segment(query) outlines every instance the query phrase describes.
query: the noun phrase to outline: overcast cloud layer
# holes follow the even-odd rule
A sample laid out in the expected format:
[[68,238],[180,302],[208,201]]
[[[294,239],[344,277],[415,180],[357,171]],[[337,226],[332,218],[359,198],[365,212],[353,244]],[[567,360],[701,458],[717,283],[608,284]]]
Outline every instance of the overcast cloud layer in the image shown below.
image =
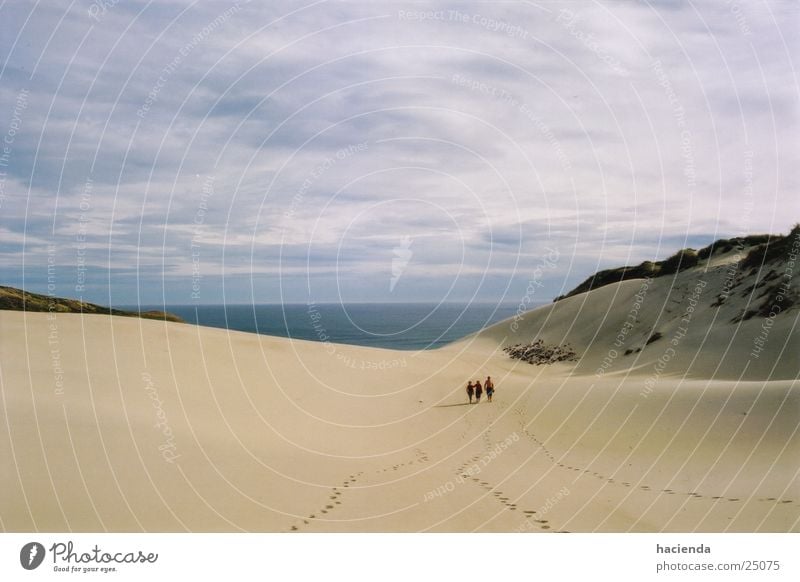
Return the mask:
[[517,302],[532,288],[534,301],[549,300],[600,268],[663,258],[681,247],[703,245],[718,237],[758,232],[784,233],[799,219],[798,166],[797,4],[752,2],[478,3],[369,3],[54,1],[10,2],[0,8],[0,140],[0,231],[3,283],[43,292],[53,292],[99,302],[132,303],[478,300]]

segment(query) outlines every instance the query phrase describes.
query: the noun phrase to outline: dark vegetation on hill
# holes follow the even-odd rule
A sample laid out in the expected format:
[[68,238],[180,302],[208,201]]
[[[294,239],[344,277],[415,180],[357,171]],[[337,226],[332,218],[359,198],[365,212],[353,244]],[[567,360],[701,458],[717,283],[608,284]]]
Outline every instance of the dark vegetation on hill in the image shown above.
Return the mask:
[[180,322],[184,322],[179,316],[170,313],[159,311],[136,312],[109,308],[78,300],[55,297],[28,292],[12,287],[0,286],[0,309],[7,310],[38,312],[77,313],[113,315]]
[[555,298],[553,302],[608,285],[631,279],[667,276],[697,266],[701,261],[709,259],[718,254],[723,254],[735,249],[750,249],[741,262],[741,269],[756,269],[787,255],[795,237],[800,236],[800,225],[795,225],[788,235],[754,235],[718,240],[699,250],[689,248],[683,249],[663,261],[645,261],[638,265],[602,270],[591,276],[568,293]]
[[[755,316],[767,317],[785,312],[800,304],[800,289],[786,280],[787,269],[776,265],[782,260],[787,261],[794,245],[795,253],[800,239],[800,225],[796,225],[787,236],[754,247],[741,262],[741,271],[747,275],[757,275],[749,280],[753,283],[741,290],[742,297],[750,298],[749,307],[741,315],[734,318],[733,322],[750,319]],[[735,289],[744,283],[745,279],[741,278],[735,281],[731,289]],[[720,296],[716,302],[722,304],[725,298]]]

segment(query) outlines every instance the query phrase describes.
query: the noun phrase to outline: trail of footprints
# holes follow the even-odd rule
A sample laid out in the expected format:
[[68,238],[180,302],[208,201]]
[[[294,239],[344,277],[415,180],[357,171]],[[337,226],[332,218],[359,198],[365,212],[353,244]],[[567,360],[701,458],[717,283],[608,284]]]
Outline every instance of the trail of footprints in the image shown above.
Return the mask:
[[[324,506],[302,519],[301,525],[291,525],[289,532],[295,532],[300,531],[301,527],[310,524],[312,520],[320,518],[337,508],[341,503],[340,498],[344,489],[348,488],[358,480],[364,473],[358,472],[351,475],[338,487],[332,487],[327,501]],[[382,473],[391,470],[395,471],[402,467],[418,463],[429,462],[428,454],[423,450],[418,447],[415,451],[415,459],[376,471],[376,473]]]
[[428,462],[429,460],[427,453],[423,450],[419,448],[414,449],[415,454],[415,458],[409,461],[402,463],[395,464],[395,465],[378,470],[376,470],[376,473],[381,473],[386,472],[391,470],[396,471],[401,468],[417,463],[421,463]]
[[[486,491],[492,494],[493,497],[509,511],[517,511],[518,507],[516,503],[511,502],[510,498],[505,496],[502,491],[496,489],[496,487],[476,476],[470,476],[468,470],[471,467],[481,459],[482,455],[478,454],[468,459],[456,469],[456,475],[464,479],[470,479],[480,487]],[[549,521],[544,519],[532,519],[537,512],[534,510],[523,510],[522,513],[529,522],[537,524],[540,529],[545,530],[550,530]],[[488,430],[481,435],[487,450],[491,450],[492,445]],[[559,530],[555,533],[570,533],[565,530]]]
[[[559,462],[555,457],[547,448],[541,440],[525,428],[523,417],[524,413],[521,409],[515,409],[515,413],[521,417],[520,423],[522,427],[522,431],[528,439],[535,443],[552,463],[561,468],[590,476],[610,484],[620,485],[624,487],[635,487],[632,483],[625,481],[620,481],[597,472]],[[676,491],[672,489],[661,489],[660,492],[670,495],[681,495],[699,499],[706,498],[716,501],[739,502],[741,498],[718,496],[707,496],[694,492]],[[790,499],[780,499],[773,497],[759,498],[756,501],[763,502],[798,505],[795,501]],[[638,489],[648,492],[657,490],[652,488],[648,485],[639,485]]]
[[303,525],[308,525],[314,520],[323,515],[327,514],[341,504],[340,498],[344,489],[349,488],[351,484],[355,483],[359,477],[363,475],[362,471],[351,475],[338,487],[332,487],[328,498],[328,502],[321,508],[315,512],[302,519],[302,523],[300,526],[296,525],[291,525],[290,532],[298,532]]

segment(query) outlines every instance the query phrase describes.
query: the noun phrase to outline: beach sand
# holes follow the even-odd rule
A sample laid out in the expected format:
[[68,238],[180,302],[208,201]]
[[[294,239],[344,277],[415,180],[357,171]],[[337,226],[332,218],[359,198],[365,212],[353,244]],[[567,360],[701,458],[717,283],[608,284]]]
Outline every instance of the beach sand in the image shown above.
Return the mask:
[[[474,532],[661,532],[800,532],[800,412],[798,310],[786,310],[772,320],[763,351],[752,357],[753,342],[765,329],[763,316],[733,323],[750,298],[741,294],[745,280],[720,308],[710,307],[725,278],[725,260],[709,271],[696,269],[650,281],[631,280],[578,295],[499,324],[441,349],[416,353],[290,340],[181,324],[99,315],[0,312],[0,435],[0,527],[6,531],[75,531]],[[510,359],[501,348],[538,337],[553,345],[570,343],[581,360],[538,366]],[[494,403],[466,404],[465,383],[491,374],[497,387]],[[645,346],[655,330],[662,337]]]

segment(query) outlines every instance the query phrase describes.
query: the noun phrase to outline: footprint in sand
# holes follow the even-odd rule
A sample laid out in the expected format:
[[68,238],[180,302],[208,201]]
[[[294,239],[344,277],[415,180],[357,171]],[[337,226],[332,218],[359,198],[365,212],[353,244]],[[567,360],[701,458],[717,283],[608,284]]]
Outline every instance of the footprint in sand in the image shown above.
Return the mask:
[[298,531],[298,530],[297,526],[291,526],[291,531]]
[[524,513],[529,516],[534,514],[537,512],[534,510],[526,510],[522,513]]
[[546,530],[550,529],[550,526],[546,525],[542,525],[540,529]]
[[738,498],[728,498],[727,500],[731,502],[737,502],[741,500]]

